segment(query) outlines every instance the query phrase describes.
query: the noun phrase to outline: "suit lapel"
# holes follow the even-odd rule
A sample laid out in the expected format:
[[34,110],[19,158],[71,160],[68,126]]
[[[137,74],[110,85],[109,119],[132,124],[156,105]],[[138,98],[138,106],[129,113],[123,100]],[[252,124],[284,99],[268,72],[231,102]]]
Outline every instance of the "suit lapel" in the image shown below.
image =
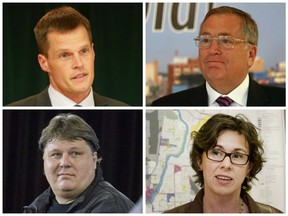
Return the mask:
[[93,92],[93,94],[95,106],[108,106],[109,104],[106,98],[102,96],[95,92]]
[[191,93],[192,96],[189,101],[190,101],[191,104],[188,105],[199,106],[208,106],[208,94],[206,88],[206,86],[205,81],[201,86],[194,88],[192,92],[191,90],[192,95]]
[[259,106],[264,105],[268,103],[268,99],[265,93],[260,84],[259,84],[251,78],[248,79],[250,79],[249,82],[248,96],[247,101],[247,106]]
[[36,106],[52,106],[52,105],[48,92],[48,87],[46,88],[36,96]]

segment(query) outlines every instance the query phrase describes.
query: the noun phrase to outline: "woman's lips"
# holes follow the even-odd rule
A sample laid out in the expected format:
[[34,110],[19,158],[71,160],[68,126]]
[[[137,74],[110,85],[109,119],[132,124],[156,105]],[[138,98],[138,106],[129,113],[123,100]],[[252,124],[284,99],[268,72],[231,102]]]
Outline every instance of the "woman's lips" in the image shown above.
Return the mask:
[[229,177],[220,175],[216,176],[217,179],[225,181],[232,181],[233,179]]

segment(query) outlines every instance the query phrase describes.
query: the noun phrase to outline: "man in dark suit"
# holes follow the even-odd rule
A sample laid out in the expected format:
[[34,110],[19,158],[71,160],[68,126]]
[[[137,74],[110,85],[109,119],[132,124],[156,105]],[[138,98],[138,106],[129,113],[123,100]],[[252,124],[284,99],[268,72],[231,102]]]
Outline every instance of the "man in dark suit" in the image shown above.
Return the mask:
[[200,69],[206,81],[203,85],[180,92],[162,97],[153,102],[151,106],[285,106],[285,88],[280,88],[260,85],[248,76],[249,69],[253,64],[257,53],[258,33],[258,28],[256,23],[248,13],[235,8],[225,6],[210,10],[206,15],[200,27],[199,35],[195,40],[196,44],[199,48],[199,61]]
[[[48,91],[48,87],[41,92],[40,93],[26,98],[12,103],[7,106],[52,106],[51,101],[49,97]],[[94,105],[97,106],[127,106],[127,104],[117,100],[103,96],[95,92],[93,92]],[[76,106],[83,106],[81,105],[73,105]]]
[[125,103],[109,98],[100,95],[92,90],[92,85],[94,78],[94,65],[95,55],[90,24],[87,18],[71,7],[63,6],[47,13],[41,18],[34,29],[36,39],[39,51],[38,57],[38,61],[42,70],[48,73],[50,86],[40,93],[22,100],[10,104],[7,106],[125,106]]

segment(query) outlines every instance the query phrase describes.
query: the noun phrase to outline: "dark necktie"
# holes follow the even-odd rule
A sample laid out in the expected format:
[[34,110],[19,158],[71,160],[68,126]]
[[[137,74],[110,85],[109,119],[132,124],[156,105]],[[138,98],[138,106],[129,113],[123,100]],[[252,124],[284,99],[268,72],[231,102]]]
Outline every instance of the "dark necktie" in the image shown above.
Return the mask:
[[216,101],[217,102],[219,106],[230,106],[233,102],[234,101],[230,98],[226,96],[224,97],[222,97],[221,96],[217,98]]
[[75,103],[74,107],[82,107],[82,105],[76,104]]

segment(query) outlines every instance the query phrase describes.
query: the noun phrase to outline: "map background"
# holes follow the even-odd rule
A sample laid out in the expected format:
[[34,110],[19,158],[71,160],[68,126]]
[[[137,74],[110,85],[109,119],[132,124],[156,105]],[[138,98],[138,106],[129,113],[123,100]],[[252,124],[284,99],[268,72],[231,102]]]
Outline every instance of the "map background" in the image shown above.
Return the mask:
[[146,212],[162,212],[193,200],[200,187],[194,183],[193,175],[195,174],[190,165],[189,159],[189,155],[192,145],[190,138],[190,134],[192,130],[198,130],[209,117],[216,113],[224,113],[234,116],[239,113],[244,114],[256,126],[261,130],[261,136],[264,141],[264,146],[266,162],[261,172],[257,175],[258,181],[253,181],[252,189],[249,194],[257,201],[269,204],[285,212],[285,160],[284,156],[285,148],[285,127],[284,123],[285,115],[285,110],[180,110],[146,110]]

